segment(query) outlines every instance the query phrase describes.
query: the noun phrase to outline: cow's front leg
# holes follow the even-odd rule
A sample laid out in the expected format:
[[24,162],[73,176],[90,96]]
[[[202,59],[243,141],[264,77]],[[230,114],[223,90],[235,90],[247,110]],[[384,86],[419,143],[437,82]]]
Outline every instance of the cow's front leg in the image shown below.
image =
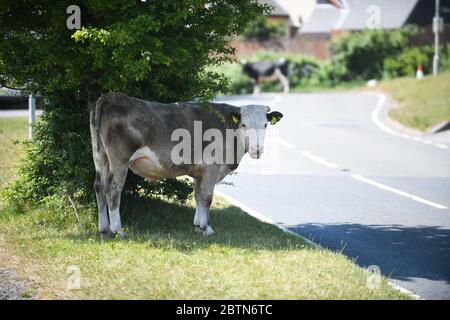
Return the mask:
[[214,188],[215,182],[217,178],[216,175],[212,176],[212,175],[205,174],[202,178],[195,179],[195,190],[196,210],[194,220],[194,226],[196,230],[203,233],[203,235],[212,235],[214,232],[211,226],[210,220],[209,209],[212,202]]
[[281,84],[282,82],[283,92],[285,93],[289,93],[290,90],[289,85],[289,80],[286,76],[282,75],[280,77]]
[[253,85],[253,94],[256,95],[260,94],[261,90],[260,85],[260,81],[257,77],[257,79],[253,79],[251,80]]

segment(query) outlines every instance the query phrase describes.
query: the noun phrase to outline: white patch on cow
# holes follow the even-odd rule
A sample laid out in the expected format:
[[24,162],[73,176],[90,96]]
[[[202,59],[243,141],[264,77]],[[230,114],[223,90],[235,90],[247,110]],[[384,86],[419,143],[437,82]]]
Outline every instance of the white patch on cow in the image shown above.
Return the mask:
[[203,234],[204,236],[208,236],[214,234],[214,231],[211,226],[208,225],[205,231],[203,231]]
[[99,232],[107,232],[109,228],[109,221],[106,206],[103,207],[99,213],[98,218],[99,216],[98,227]]
[[194,226],[198,226],[200,225],[200,221],[198,213],[198,211],[196,210],[194,218],[193,223]]
[[246,106],[241,106],[241,125],[242,133],[239,134],[241,141],[246,148],[251,158],[255,159],[259,159],[262,154],[264,150],[264,144],[267,122],[267,106],[255,105],[250,105]]
[[134,153],[130,159],[130,168],[134,173],[151,181],[160,176],[163,170],[163,166],[161,165],[159,160],[155,153],[147,146],[139,149]]
[[140,139],[141,140],[143,139],[142,132],[138,130],[132,126],[128,126],[128,130],[132,132],[134,136]]
[[120,215],[119,208],[117,208],[113,210],[109,210],[110,225],[110,229],[113,233],[117,233],[121,231],[122,228],[121,225]]
[[194,224],[196,227],[195,231],[202,232],[204,236],[208,236],[213,234],[215,232],[214,231],[209,224],[208,217],[208,209],[201,203],[197,203],[197,205],[194,220]]

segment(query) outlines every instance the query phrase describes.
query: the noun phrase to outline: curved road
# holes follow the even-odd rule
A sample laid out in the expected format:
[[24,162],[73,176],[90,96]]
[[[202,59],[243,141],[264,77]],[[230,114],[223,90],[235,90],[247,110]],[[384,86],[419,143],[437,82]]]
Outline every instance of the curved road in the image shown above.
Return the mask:
[[318,94],[301,94],[224,97],[216,100],[238,105],[249,104],[266,104],[284,114],[283,120],[276,126],[270,128],[265,154],[261,160],[244,159],[236,174],[225,178],[226,183],[217,186],[218,191],[291,230],[331,250],[341,250],[363,267],[375,265],[395,283],[427,299],[450,299],[450,135],[439,141],[428,140],[396,133],[379,121],[378,114],[384,102],[380,95],[369,93],[322,93]]

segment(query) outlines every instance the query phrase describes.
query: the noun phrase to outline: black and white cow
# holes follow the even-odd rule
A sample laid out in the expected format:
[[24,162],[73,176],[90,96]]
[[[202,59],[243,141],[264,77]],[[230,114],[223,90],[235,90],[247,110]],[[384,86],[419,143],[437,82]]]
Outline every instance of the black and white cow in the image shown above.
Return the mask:
[[[194,179],[196,207],[194,222],[196,229],[206,235],[214,233],[210,225],[209,210],[215,185],[236,168],[246,152],[254,159],[260,159],[263,149],[266,125],[276,123],[284,116],[278,112],[270,112],[269,107],[260,105],[252,105],[237,107],[225,104],[211,104],[210,108],[199,106],[193,103],[182,103],[166,104],[141,100],[117,93],[108,93],[99,98],[90,115],[90,125],[93,156],[96,173],[95,186],[98,208],[98,229],[101,234],[116,234],[123,236],[119,209],[121,192],[129,169],[150,182],[162,178],[188,175]],[[218,147],[212,152],[210,143],[214,137]],[[185,136],[194,136],[194,140],[179,141]],[[227,137],[221,145],[219,137]],[[199,144],[195,137],[201,135]]]
[[252,62],[241,61],[242,66],[242,70],[251,80],[254,88],[253,93],[258,95],[261,91],[260,84],[261,86],[261,81],[268,80],[274,80],[278,79],[281,83],[283,87],[283,92],[288,93],[289,91],[288,66],[288,62],[284,59],[280,59],[275,62],[266,61]]

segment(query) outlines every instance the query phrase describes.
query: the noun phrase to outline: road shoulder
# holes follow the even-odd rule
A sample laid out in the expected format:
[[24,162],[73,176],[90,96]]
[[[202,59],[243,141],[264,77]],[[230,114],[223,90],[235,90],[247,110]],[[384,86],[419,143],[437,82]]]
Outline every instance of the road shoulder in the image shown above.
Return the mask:
[[417,129],[411,128],[404,125],[390,117],[389,113],[393,110],[400,107],[398,102],[388,93],[383,91],[379,91],[377,92],[380,97],[385,97],[385,101],[382,105],[378,114],[373,116],[378,118],[379,121],[390,129],[395,133],[403,138],[408,139],[427,144],[433,144],[438,146],[442,149],[446,149],[450,148],[450,130],[443,131],[438,133],[427,132],[423,132]]

